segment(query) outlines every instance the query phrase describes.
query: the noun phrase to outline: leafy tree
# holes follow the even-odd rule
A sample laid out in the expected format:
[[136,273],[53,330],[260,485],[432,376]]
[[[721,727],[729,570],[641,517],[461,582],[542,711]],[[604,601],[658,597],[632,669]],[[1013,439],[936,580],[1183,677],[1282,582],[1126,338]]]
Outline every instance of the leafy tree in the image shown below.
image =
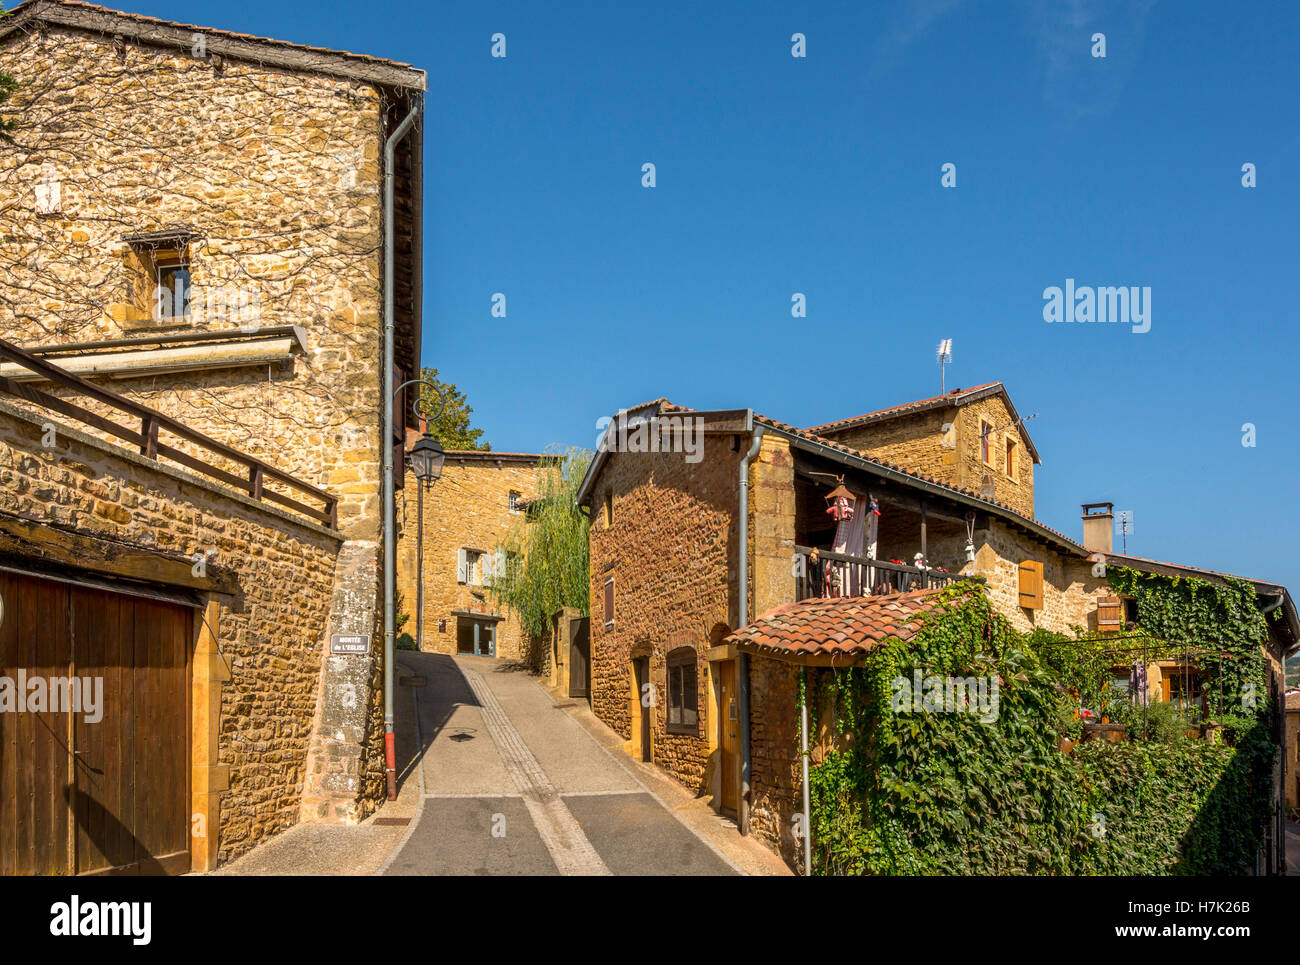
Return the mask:
[[572,448],[544,460],[538,471],[538,494],[499,548],[504,554],[505,572],[495,579],[489,591],[492,600],[518,614],[525,629],[535,637],[542,637],[549,627],[551,616],[565,605],[589,614],[588,520],[576,503],[577,492],[594,454],[590,450]]
[[491,451],[491,443],[479,440],[484,430],[471,428],[472,407],[467,404],[466,394],[453,383],[441,381],[437,368],[423,367],[419,376],[437,386],[437,393],[432,392],[428,386],[421,386],[421,399],[429,402],[429,432],[447,449]]

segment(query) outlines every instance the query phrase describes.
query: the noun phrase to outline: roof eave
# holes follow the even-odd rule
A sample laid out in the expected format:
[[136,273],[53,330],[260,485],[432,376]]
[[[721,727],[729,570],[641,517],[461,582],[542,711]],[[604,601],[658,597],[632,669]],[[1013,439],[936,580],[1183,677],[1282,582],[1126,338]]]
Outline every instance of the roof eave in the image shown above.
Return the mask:
[[836,422],[811,427],[804,430],[816,434],[835,433],[865,425],[889,421],[936,409],[947,408],[956,408],[997,395],[1001,395],[1024,440],[1034,464],[1042,465],[1041,458],[1003,383],[999,382],[958,394],[952,394],[938,397],[920,404],[909,404]]
[[266,38],[246,36],[227,31],[129,14],[89,4],[68,4],[53,0],[26,0],[13,8],[0,24],[0,44],[35,22],[113,37],[118,35],[142,44],[187,50],[194,45],[193,33],[202,31],[208,53],[232,60],[337,77],[388,87],[423,91],[427,90],[427,75],[423,70],[393,61]]

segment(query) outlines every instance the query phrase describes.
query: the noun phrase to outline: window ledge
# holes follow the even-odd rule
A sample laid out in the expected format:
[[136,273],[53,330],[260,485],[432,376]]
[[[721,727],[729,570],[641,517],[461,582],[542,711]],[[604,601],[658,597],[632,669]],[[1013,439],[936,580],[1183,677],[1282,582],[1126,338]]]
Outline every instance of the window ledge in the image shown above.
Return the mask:
[[[151,338],[124,339],[73,346],[40,346],[28,350],[67,371],[85,378],[101,377],[127,379],[185,372],[260,366],[287,361],[306,350],[305,337],[298,326],[279,326],[248,333],[242,331],[181,333]],[[0,375],[18,382],[42,382],[41,376],[14,363],[0,364]],[[177,345],[178,341],[195,343]]]

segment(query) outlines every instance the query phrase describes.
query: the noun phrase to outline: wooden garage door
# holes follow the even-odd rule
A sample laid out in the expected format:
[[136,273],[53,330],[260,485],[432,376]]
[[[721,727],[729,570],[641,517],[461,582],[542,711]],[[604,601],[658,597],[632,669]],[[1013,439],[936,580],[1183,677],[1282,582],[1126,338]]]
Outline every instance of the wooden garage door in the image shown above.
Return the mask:
[[176,604],[0,571],[0,599],[5,607],[0,628],[0,658],[5,676],[16,683],[20,669],[28,676],[103,678],[98,720],[86,712],[49,708],[43,713],[0,713],[0,872],[7,874],[124,873],[173,873],[189,869],[189,650],[192,610]]

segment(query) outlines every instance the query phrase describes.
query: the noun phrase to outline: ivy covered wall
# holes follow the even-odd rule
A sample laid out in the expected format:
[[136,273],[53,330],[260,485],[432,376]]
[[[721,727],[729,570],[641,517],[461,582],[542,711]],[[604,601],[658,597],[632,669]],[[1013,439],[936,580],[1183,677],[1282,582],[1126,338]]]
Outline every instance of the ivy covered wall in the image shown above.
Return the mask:
[[[832,732],[810,774],[815,873],[826,874],[1249,874],[1268,819],[1274,749],[1262,712],[1237,719],[1232,746],[1183,739],[1180,729],[1167,741],[1085,742],[1063,753],[1061,739],[1079,703],[1078,689],[1061,680],[1059,654],[1011,628],[976,585],[959,584],[946,592],[944,606],[923,617],[920,630],[909,642],[889,641],[860,668],[809,671],[803,694],[815,719],[813,734]],[[1257,611],[1234,611],[1243,628],[1215,628],[1219,642],[1245,654],[1262,645]],[[1185,633],[1174,608],[1156,602],[1157,588],[1140,585],[1151,613],[1168,615],[1160,631],[1173,639]],[[931,684],[986,681],[984,702],[959,694],[956,701]],[[1199,633],[1224,616],[1220,603],[1203,610],[1194,592]],[[1242,659],[1241,679],[1255,679],[1263,667]],[[1109,657],[1100,657],[1093,668],[1109,668]]]

